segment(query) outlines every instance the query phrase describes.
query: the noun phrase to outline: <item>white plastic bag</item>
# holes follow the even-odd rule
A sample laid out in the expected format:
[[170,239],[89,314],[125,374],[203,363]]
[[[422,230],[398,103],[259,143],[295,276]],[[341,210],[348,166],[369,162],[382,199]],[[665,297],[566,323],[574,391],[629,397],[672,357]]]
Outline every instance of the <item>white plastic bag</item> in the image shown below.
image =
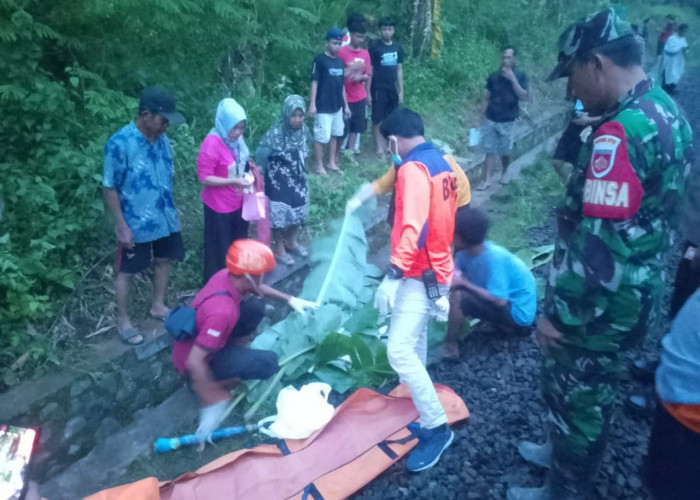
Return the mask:
[[329,422],[333,415],[335,410],[333,406],[327,402],[331,389],[330,384],[315,382],[303,386],[298,390],[291,386],[286,387],[279,392],[277,399],[277,414],[274,421],[269,427],[269,434],[282,439],[301,439],[306,438]]
[[469,147],[474,147],[478,146],[481,142],[481,132],[480,128],[471,128],[469,131]]

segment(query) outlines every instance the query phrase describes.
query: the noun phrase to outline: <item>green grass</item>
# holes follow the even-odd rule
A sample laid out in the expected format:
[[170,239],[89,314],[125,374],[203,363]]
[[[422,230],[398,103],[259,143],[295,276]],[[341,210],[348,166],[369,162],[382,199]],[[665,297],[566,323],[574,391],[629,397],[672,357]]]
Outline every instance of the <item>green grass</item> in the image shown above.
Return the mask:
[[[309,180],[311,201],[309,227],[312,233],[317,234],[325,229],[327,223],[331,220],[342,216],[344,212],[346,203],[357,191],[363,183],[370,182],[384,174],[391,164],[388,158],[381,161],[363,153],[360,157],[345,156],[341,160],[342,175],[331,173],[327,176],[310,175]],[[364,140],[364,147],[368,151],[373,151],[375,147],[367,145],[370,139],[369,135]]]
[[541,155],[533,164],[523,169],[518,179],[509,183],[498,193],[493,195],[487,206],[489,215],[492,223],[489,238],[515,253],[531,246],[529,229],[540,226],[551,216],[552,209],[563,194],[564,188],[550,163],[550,158],[546,155]]

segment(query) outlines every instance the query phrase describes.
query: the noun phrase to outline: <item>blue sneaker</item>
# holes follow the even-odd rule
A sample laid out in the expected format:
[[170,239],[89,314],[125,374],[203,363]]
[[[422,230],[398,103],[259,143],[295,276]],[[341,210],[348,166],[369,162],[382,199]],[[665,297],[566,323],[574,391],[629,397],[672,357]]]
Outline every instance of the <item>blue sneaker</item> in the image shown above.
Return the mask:
[[416,472],[430,468],[436,464],[444,450],[452,443],[454,436],[453,432],[447,424],[443,424],[433,429],[421,429],[418,444],[415,449],[411,452],[407,461],[407,468],[409,471]]

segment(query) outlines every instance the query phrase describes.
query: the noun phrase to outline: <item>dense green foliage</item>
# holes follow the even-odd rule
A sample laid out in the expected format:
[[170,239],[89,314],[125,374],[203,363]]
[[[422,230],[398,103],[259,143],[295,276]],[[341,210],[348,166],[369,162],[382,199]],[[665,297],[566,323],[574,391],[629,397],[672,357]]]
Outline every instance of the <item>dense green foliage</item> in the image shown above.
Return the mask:
[[[199,143],[210,126],[217,101],[231,94],[245,106],[249,116],[248,142],[252,149],[279,112],[283,97],[291,92],[308,96],[308,76],[312,55],[322,50],[325,30],[332,25],[342,26],[347,11],[364,12],[372,23],[387,13],[398,19],[397,37],[405,40],[410,28],[413,1],[325,0],[59,0],[0,0],[0,176],[0,203],[0,303],[0,372],[6,383],[16,382],[18,373],[58,359],[56,345],[82,336],[57,334],[55,327],[80,296],[81,307],[103,319],[110,310],[102,305],[92,312],[92,303],[110,293],[108,263],[114,255],[114,240],[101,198],[102,149],[106,139],[135,116],[138,93],[146,84],[161,83],[174,90],[189,124],[169,133],[176,150],[176,195],[188,248],[185,263],[177,270],[174,284],[180,289],[197,287],[200,274],[201,209],[194,165]],[[441,4],[444,47],[440,60],[408,59],[405,70],[407,104],[425,114],[431,134],[458,145],[464,139],[463,120],[466,106],[481,95],[485,75],[498,64],[498,54],[504,43],[518,46],[521,63],[531,75],[543,74],[554,59],[554,43],[563,23],[602,4],[599,0],[578,1],[574,7],[563,0],[446,0]],[[341,212],[345,200],[362,181],[381,172],[381,164],[353,168],[342,180],[330,186],[312,180],[312,225],[317,227],[326,219]],[[94,328],[99,321],[80,323],[76,329]],[[86,280],[103,280],[86,291]]]

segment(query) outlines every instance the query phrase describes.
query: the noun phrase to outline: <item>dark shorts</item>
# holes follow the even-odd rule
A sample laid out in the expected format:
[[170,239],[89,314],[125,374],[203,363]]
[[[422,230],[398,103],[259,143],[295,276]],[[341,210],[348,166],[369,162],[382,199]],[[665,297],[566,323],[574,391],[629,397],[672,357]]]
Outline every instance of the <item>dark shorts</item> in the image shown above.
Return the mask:
[[458,294],[458,301],[463,314],[468,317],[475,318],[498,325],[505,326],[509,328],[524,328],[515,322],[512,316],[510,302],[502,306],[498,306],[492,302],[483,299],[470,290],[463,288],[456,288],[451,291],[451,294]]
[[357,133],[361,134],[365,132],[367,128],[367,120],[366,116],[367,100],[365,99],[360,101],[347,103],[351,113],[351,117],[345,121],[345,137],[350,133]]
[[556,160],[560,160],[571,164],[575,164],[583,143],[582,143],[580,135],[584,128],[581,126],[570,122],[558,142],[553,157]]
[[698,498],[700,487],[700,433],[695,433],[676,420],[659,401],[657,408],[649,442],[648,454],[644,469],[644,479],[656,500],[677,500]]
[[[213,375],[216,380],[227,380],[237,378],[244,380],[266,379],[273,375],[279,370],[278,357],[276,353],[272,351],[252,349],[229,344],[212,356],[210,366]],[[265,314],[265,302],[258,297],[251,297],[241,302],[239,319],[228,339],[247,336],[254,332]]]
[[132,249],[127,249],[121,245],[118,248],[116,268],[117,272],[131,274],[137,273],[151,267],[153,258],[160,259],[176,260],[181,261],[184,257],[184,246],[181,234],[180,232],[175,232],[166,237],[151,242],[139,243],[135,244]]
[[279,370],[278,357],[276,353],[272,351],[255,349],[233,346],[226,346],[215,354],[212,358],[210,366],[214,379],[219,380],[228,380],[238,378],[244,380],[263,380],[269,378]]
[[398,91],[395,89],[372,89],[372,120],[373,124],[379,124],[390,114],[399,107]]

